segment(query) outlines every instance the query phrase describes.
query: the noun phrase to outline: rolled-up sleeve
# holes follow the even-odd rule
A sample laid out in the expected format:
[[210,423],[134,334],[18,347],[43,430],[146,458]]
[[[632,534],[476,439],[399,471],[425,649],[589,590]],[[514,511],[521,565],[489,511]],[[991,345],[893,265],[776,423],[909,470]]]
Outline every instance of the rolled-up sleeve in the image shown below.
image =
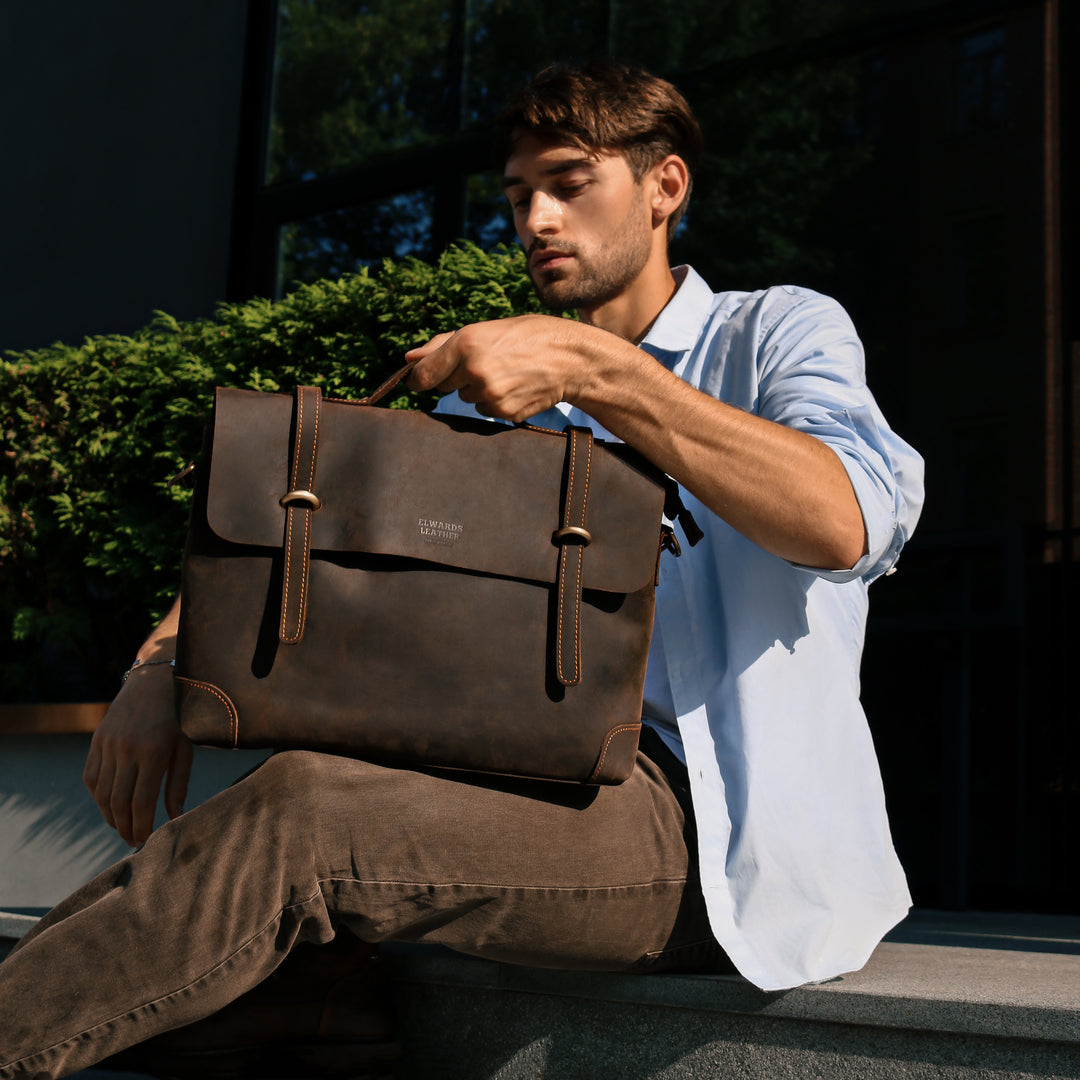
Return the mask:
[[770,290],[764,295],[759,344],[759,415],[816,437],[836,451],[850,479],[864,519],[868,538],[868,551],[853,568],[830,570],[805,568],[823,577],[840,582],[863,578],[870,581],[893,567],[905,542],[915,527],[923,502],[923,462],[921,456],[891,429],[866,385],[863,347],[845,310],[834,300],[808,291],[783,288]]

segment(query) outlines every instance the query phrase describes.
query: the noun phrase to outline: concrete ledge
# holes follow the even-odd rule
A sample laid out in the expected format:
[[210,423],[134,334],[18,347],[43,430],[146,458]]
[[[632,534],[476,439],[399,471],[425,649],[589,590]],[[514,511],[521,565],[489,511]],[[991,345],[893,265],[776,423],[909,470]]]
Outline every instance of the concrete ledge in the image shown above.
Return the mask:
[[402,1001],[405,1055],[398,1080],[435,1076],[448,1080],[535,1080],[617,1080],[733,1077],[768,1080],[817,1078],[864,1080],[1080,1077],[1080,919],[917,913],[880,946],[863,970],[822,984],[765,994],[738,977],[699,975],[628,976],[521,969],[436,951],[394,946],[387,951]]
[[737,976],[694,975],[629,976],[600,973],[569,973],[517,967],[455,956],[392,952],[392,967],[399,980],[517,995],[531,994],[668,1009],[691,1010],[968,1035],[989,1035],[1080,1044],[1080,957],[1009,952],[1006,964],[998,953],[986,950],[950,948],[946,957],[936,946],[882,943],[863,971],[824,983],[776,993],[763,992]]
[[1034,952],[1048,952],[1080,956],[1080,916],[1013,913],[1000,914],[977,912],[940,912],[916,910],[885,937],[886,942]]
[[[686,975],[631,976],[524,968],[465,957],[434,948],[390,944],[384,951],[399,990],[405,1055],[397,1080],[538,1080],[676,1080],[734,1076],[764,1080],[932,1080],[1080,1077],[1080,918],[915,913],[881,945],[863,970],[825,983],[769,994],[734,976]],[[33,914],[0,914],[0,937],[17,938],[34,923]]]
[[5,955],[11,944],[18,940],[38,921],[39,915],[19,912],[0,911],[0,958]]

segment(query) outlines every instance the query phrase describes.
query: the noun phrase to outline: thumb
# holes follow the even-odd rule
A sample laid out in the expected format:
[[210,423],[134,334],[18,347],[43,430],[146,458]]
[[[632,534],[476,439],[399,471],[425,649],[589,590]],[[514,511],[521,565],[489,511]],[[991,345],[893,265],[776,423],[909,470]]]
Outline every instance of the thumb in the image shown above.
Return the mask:
[[445,332],[436,335],[427,342],[408,350],[405,354],[405,361],[410,362],[416,360],[422,359],[438,349],[454,336],[454,332]]
[[456,370],[461,360],[461,353],[457,344],[458,332],[437,335],[426,344],[415,349],[406,354],[406,361],[415,361],[415,365],[406,380],[410,388],[419,391],[437,389],[443,392],[455,388],[443,385]]

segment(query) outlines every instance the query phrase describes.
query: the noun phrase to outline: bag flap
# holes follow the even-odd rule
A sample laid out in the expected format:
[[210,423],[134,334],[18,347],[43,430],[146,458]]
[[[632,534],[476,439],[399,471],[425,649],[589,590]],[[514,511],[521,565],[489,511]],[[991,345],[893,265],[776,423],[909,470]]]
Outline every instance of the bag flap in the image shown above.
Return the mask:
[[[323,398],[314,489],[323,506],[312,514],[312,552],[356,552],[407,557],[468,570],[537,581],[555,582],[559,551],[551,536],[559,526],[567,439],[558,434],[470,419],[378,408]],[[265,547],[281,547],[286,513],[278,501],[289,488],[293,396],[219,387],[216,396],[207,502],[208,527],[227,542]],[[586,525],[593,538],[584,558],[584,588],[621,592],[635,591],[653,580],[664,493],[660,473],[626,446],[594,440]]]

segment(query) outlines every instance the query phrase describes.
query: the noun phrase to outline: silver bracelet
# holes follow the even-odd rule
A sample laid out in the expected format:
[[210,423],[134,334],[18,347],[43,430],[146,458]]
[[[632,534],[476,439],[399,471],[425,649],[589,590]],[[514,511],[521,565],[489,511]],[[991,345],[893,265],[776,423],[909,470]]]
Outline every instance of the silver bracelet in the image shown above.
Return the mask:
[[121,685],[125,685],[129,677],[137,668],[149,666],[167,664],[171,667],[175,667],[175,659],[142,660],[137,658],[128,670],[123,674]]

